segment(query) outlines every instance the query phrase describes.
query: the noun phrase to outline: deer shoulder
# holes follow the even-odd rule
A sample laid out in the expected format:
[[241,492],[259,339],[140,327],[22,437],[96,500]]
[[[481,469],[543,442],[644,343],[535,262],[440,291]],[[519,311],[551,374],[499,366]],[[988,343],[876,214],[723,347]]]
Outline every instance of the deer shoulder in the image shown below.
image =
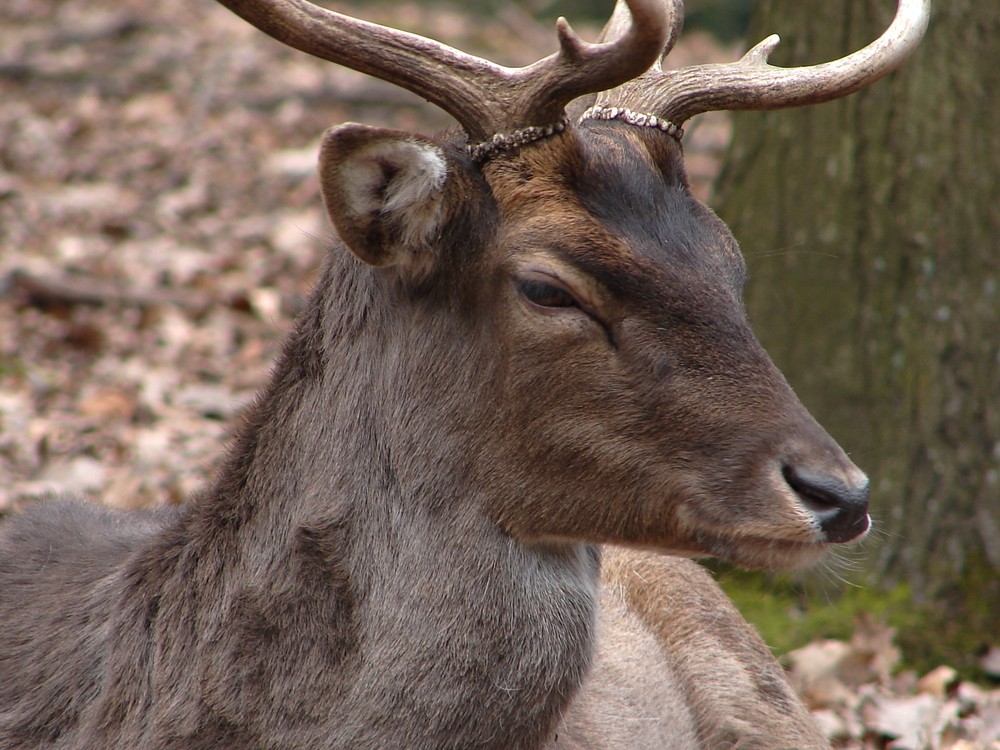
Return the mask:
[[552,747],[609,750],[616,748],[672,748],[676,750],[718,750],[736,748],[819,750],[829,747],[763,641],[704,569],[689,560],[617,547],[604,548],[597,647],[592,668],[558,732]]

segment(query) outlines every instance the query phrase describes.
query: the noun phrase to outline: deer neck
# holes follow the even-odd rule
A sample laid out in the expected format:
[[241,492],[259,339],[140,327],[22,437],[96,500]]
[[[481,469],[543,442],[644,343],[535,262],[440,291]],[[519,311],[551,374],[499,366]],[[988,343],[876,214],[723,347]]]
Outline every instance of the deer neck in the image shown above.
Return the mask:
[[[193,515],[202,537],[217,546],[220,534],[230,538],[246,575],[238,578],[244,588],[261,587],[260,597],[324,596],[341,606],[335,650],[341,650],[338,676],[323,692],[343,695],[342,712],[355,712],[353,746],[381,746],[365,733],[372,717],[379,717],[378,738],[385,743],[388,717],[399,726],[395,746],[415,747],[413,737],[428,738],[429,746],[531,748],[545,743],[590,666],[600,559],[596,547],[580,544],[524,544],[505,533],[483,514],[489,499],[472,478],[481,449],[458,407],[439,402],[426,409],[413,399],[443,397],[438,385],[415,395],[406,392],[413,355],[401,358],[393,346],[417,344],[396,341],[378,302],[379,280],[347,258],[332,261],[304,318],[300,320],[262,399],[250,411],[219,479]],[[431,373],[462,390],[461,358],[446,352],[435,360],[451,372]],[[246,592],[227,594],[245,608]],[[314,606],[290,601],[289,608]]]

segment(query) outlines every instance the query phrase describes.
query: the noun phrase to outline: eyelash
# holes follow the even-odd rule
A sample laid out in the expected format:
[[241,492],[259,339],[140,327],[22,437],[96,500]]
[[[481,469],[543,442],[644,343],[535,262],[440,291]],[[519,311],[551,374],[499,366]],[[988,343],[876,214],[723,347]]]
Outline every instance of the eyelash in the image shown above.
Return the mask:
[[554,308],[564,308],[579,307],[578,303],[570,293],[561,287],[541,281],[535,280],[522,279],[517,282],[518,290],[522,296],[530,302],[541,307]]
[[575,308],[586,315],[603,329],[609,343],[614,349],[619,348],[611,329],[606,322],[581,305],[571,292],[559,285],[547,283],[536,278],[521,278],[516,280],[516,286],[521,296],[531,304],[541,308],[556,310],[567,310]]

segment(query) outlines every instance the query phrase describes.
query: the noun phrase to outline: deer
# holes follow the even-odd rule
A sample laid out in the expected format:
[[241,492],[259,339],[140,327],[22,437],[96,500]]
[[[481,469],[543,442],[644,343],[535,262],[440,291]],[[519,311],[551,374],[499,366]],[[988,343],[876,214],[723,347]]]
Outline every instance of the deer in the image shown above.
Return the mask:
[[74,498],[34,503],[0,523],[0,749],[106,749],[558,748],[829,748],[765,644],[694,558],[713,557],[752,568],[783,569],[812,565],[833,547],[863,538],[870,528],[868,479],[801,403],[752,333],[741,301],[746,265],[729,228],[689,192],[681,143],[684,123],[711,110],[772,109],[829,101],[865,87],[897,67],[919,42],[927,22],[928,0],[899,0],[895,18],[879,40],[835,62],[787,70],[766,63],[778,37],[770,37],[734,63],[666,70],[661,63],[679,34],[683,8],[673,0],[620,0],[598,42],[585,42],[560,18],[557,52],[525,68],[509,69],[413,34],[372,24],[299,0],[219,0],[277,41],[413,91],[450,114],[459,126],[435,137],[348,122],[326,132],[318,155],[321,195],[338,238],[261,395],[246,410],[214,481],[182,506],[126,513]]

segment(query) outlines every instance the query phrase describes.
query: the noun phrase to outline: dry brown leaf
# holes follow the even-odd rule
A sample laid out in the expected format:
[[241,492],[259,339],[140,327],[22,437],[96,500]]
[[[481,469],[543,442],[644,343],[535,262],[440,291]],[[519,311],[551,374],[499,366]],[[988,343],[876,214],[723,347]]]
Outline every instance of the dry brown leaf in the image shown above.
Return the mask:
[[942,700],[930,695],[905,696],[901,697],[874,694],[863,700],[860,711],[867,729],[893,741],[887,746],[893,750],[929,750],[933,728],[942,704]]
[[982,669],[989,675],[1000,680],[1000,649],[995,646],[990,646],[980,658],[979,663]]
[[125,391],[114,388],[97,388],[86,394],[79,402],[78,407],[80,412],[86,416],[100,419],[131,420],[135,413],[137,402],[134,395]]
[[958,681],[958,674],[956,670],[948,666],[943,665],[934,669],[920,679],[917,685],[919,692],[942,698],[946,697],[951,689],[957,685]]

